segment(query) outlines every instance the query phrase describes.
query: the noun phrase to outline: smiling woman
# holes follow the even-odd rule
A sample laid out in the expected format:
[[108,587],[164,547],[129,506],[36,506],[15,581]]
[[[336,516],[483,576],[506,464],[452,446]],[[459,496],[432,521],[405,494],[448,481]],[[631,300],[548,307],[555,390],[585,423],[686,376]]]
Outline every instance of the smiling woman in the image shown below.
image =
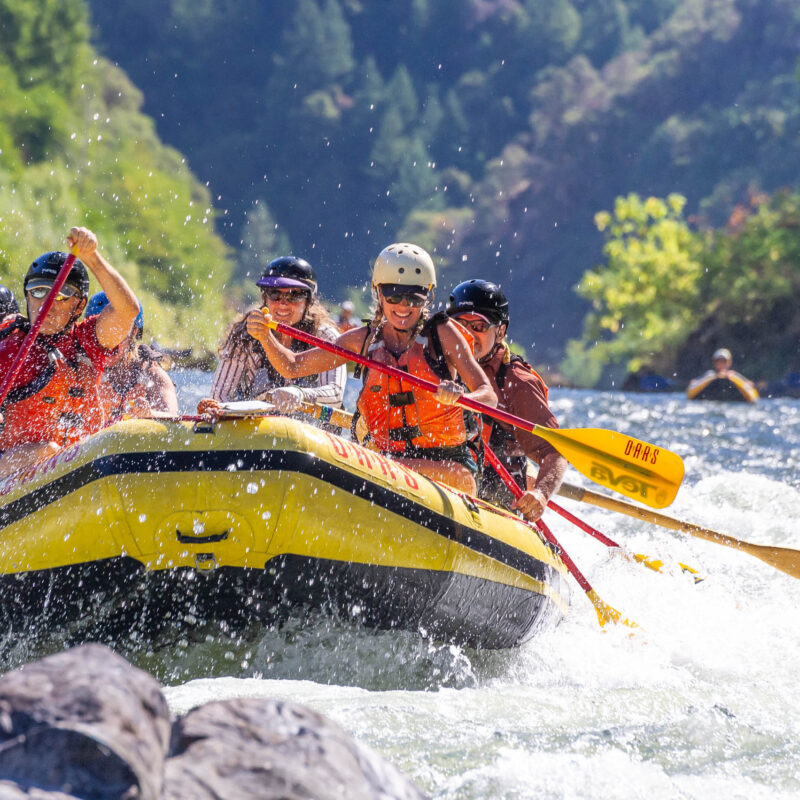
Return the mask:
[[[252,318],[261,318],[261,311],[254,310],[234,322],[220,351],[220,361],[213,380],[211,398],[200,401],[198,408],[203,413],[216,413],[222,402],[268,398],[284,413],[296,412],[302,402],[320,402],[337,407],[341,405],[347,378],[346,367],[325,368],[297,380],[288,380],[274,368],[252,330]],[[271,261],[257,282],[262,294],[262,304],[275,319],[330,341],[336,340],[338,329],[317,297],[317,277],[311,265],[301,257],[285,256]],[[307,349],[306,345],[284,337],[283,344],[296,350]]]
[[[423,474],[471,494],[476,494],[480,441],[475,416],[456,404],[463,395],[488,405],[496,405],[495,393],[473,355],[471,340],[465,329],[441,315],[430,316],[429,307],[437,280],[432,258],[423,248],[407,243],[395,243],[382,250],[373,266],[372,283],[377,303],[375,314],[368,325],[345,332],[335,341],[338,346],[355,353],[367,354],[376,361],[400,368],[439,385],[435,396],[404,380],[368,369],[363,374],[363,388],[356,406],[368,432],[367,437],[372,447]],[[271,321],[283,322],[269,308],[248,318],[248,332],[259,341],[273,365],[284,377],[293,379],[345,364],[345,357],[317,348],[294,351],[272,333]]]

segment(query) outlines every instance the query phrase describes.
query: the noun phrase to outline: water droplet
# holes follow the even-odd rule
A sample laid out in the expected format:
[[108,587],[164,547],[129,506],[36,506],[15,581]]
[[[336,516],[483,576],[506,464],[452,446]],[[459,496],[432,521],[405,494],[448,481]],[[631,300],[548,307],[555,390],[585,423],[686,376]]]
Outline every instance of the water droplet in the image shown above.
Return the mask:
[[246,489],[247,493],[251,495],[257,493],[259,488],[258,484],[254,482],[247,483]]

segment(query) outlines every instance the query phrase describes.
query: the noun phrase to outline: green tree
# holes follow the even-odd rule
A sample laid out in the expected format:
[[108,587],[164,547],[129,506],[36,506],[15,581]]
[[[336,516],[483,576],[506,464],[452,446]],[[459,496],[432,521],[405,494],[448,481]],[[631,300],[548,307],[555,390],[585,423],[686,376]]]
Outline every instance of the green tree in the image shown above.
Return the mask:
[[[696,325],[701,304],[703,239],[691,231],[683,216],[685,198],[674,193],[664,200],[651,197],[643,200],[634,193],[617,199],[613,213],[601,212],[596,215],[597,228],[605,234],[605,265],[586,272],[577,287],[579,294],[592,302],[592,309],[586,319],[583,336],[577,345],[573,345],[570,354],[574,362],[579,362],[579,351],[591,352],[591,359],[604,364],[622,364],[631,372],[648,365],[659,369],[673,364],[680,348]],[[581,376],[572,374],[568,378],[579,381]]]
[[243,226],[238,261],[237,277],[251,283],[261,274],[268,263],[274,258],[291,252],[288,236],[280,229],[266,203],[260,202],[247,212],[245,225]]

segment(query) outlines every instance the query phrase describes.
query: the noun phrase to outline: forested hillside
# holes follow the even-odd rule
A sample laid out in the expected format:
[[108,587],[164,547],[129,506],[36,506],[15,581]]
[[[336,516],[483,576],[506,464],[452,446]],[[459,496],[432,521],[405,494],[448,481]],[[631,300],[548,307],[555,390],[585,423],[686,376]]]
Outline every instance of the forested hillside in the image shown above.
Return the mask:
[[141,112],[142,95],[121,70],[99,56],[90,44],[89,12],[84,0],[0,0],[0,280],[21,297],[21,279],[30,262],[43,251],[66,248],[65,235],[73,224],[87,225],[98,233],[101,249],[135,287],[143,301],[149,331],[170,344],[215,346],[225,314],[218,287],[229,278],[228,248],[214,230],[214,211],[209,190],[193,176],[179,152],[161,143],[150,119]]
[[630,192],[663,196],[675,191],[687,198],[685,214],[693,223],[721,224],[749,194],[797,185],[800,172],[800,83],[797,78],[800,6],[795,0],[398,0],[389,3],[352,0],[120,0],[114,3],[92,0],[96,44],[140,85],[162,137],[186,154],[193,170],[210,184],[217,206],[224,211],[222,234],[239,252],[239,275],[253,270],[276,252],[291,249],[319,266],[328,295],[340,300],[344,284],[363,283],[375,254],[389,241],[408,237],[432,248],[444,265],[443,288],[465,276],[478,274],[501,281],[517,303],[513,332],[525,347],[535,341],[539,359],[557,357],[567,339],[578,335],[588,305],[573,290],[583,273],[601,262],[603,241],[593,216]]

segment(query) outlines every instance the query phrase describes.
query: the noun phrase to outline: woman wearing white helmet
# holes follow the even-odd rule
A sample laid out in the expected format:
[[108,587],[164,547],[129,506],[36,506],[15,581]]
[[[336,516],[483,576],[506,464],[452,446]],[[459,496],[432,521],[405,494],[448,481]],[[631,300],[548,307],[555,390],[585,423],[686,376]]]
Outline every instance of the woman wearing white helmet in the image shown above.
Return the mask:
[[[436,279],[433,261],[427,251],[413,244],[397,243],[384,248],[374,263],[372,280],[377,306],[372,319],[367,325],[345,332],[335,341],[339,346],[439,384],[435,395],[396,378],[367,369],[363,376],[364,385],[358,401],[358,413],[366,424],[373,446],[415,470],[475,495],[479,439],[473,415],[455,404],[462,395],[494,407],[497,396],[473,355],[468,332],[443,314],[430,315],[429,310]],[[287,379],[325,371],[346,362],[344,358],[317,347],[297,353],[280,344],[268,326],[268,318],[254,315],[248,318],[248,332],[260,342],[276,369]]]

